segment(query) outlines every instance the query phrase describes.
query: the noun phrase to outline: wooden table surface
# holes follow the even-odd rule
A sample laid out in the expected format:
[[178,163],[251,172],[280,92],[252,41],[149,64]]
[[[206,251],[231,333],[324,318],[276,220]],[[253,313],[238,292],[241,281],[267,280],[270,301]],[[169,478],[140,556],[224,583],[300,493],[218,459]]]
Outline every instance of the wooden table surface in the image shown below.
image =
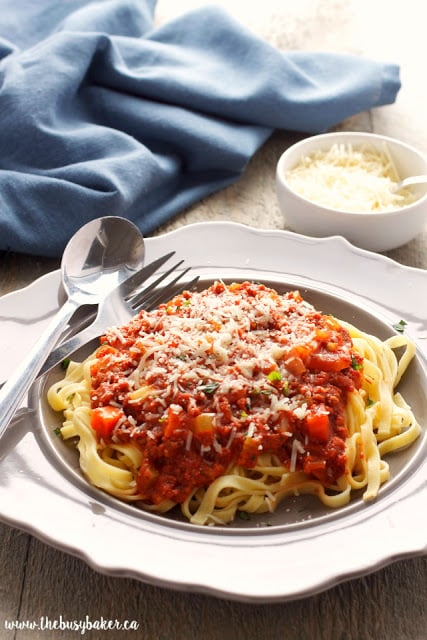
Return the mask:
[[[0,524],[0,638],[21,640],[25,638],[76,638],[80,632],[28,629],[32,622],[70,620],[130,620],[137,629],[119,633],[112,631],[86,631],[84,638],[138,637],[147,640],[188,640],[195,638],[226,640],[420,640],[427,639],[427,557],[400,560],[365,577],[358,577],[312,597],[284,603],[252,604],[225,601],[204,595],[177,591],[152,586],[130,579],[104,576],[94,571],[82,561],[46,545],[30,535]],[[383,133],[414,144],[427,153],[427,97],[425,63],[427,51],[422,3],[417,0],[406,0],[402,16],[402,5],[384,0],[264,0],[255,4],[243,0],[221,0],[222,4],[244,24],[279,48],[343,51],[395,62],[401,65],[402,88],[396,104],[359,115],[341,124],[339,128]],[[159,233],[196,221],[229,219],[256,227],[279,229],[285,226],[277,207],[274,191],[274,169],[279,155],[297,136],[277,131],[252,160],[244,176],[234,185],[192,207],[165,226]],[[57,268],[60,261],[15,254],[1,254],[0,259],[0,295],[23,287],[44,273]],[[390,257],[406,265],[427,269],[427,234],[423,233],[410,243],[389,253]],[[208,3],[195,0],[159,0],[156,21],[162,22],[190,8]],[[7,623],[21,627],[8,631]]]

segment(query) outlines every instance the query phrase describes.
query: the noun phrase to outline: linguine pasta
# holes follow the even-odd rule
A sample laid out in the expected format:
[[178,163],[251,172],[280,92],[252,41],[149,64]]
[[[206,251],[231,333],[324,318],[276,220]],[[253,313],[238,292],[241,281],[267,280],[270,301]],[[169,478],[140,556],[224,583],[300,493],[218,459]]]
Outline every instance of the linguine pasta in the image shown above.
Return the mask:
[[317,311],[295,291],[282,295],[263,285],[246,282],[228,285],[218,282],[202,292],[185,292],[153,312],[142,312],[125,327],[109,329],[101,340],[101,346],[83,363],[70,363],[64,379],[51,386],[47,397],[52,408],[65,414],[61,434],[64,439],[77,438],[81,470],[92,484],[123,500],[135,502],[144,509],[164,514],[178,504],[186,518],[194,524],[224,524],[233,520],[237,512],[252,513],[272,512],[285,497],[311,493],[329,508],[347,505],[353,491],[361,490],[365,501],[373,500],[390,473],[384,455],[413,443],[421,430],[411,410],[396,388],[415,352],[414,344],[404,335],[395,336],[383,342],[346,323]]

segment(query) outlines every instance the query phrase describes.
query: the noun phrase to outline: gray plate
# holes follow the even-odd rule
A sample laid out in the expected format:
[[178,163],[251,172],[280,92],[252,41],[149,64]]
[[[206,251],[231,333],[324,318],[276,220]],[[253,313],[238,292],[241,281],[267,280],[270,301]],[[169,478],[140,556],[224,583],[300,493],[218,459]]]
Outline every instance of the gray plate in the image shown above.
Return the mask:
[[[46,401],[47,390],[53,382],[63,377],[63,372],[60,366],[42,380],[36,391],[36,411],[41,423],[36,433],[45,453],[70,480],[82,491],[115,509],[124,509],[133,518],[147,519],[161,526],[197,529],[201,536],[208,529],[190,524],[182,517],[179,508],[163,515],[156,515],[145,512],[133,504],[127,505],[101,491],[89,486],[79,467],[78,454],[73,446],[55,435],[54,428],[61,426],[61,416],[51,410]],[[273,514],[250,515],[250,520],[237,518],[230,524],[215,529],[225,531],[226,535],[251,533],[266,536],[292,529],[310,528],[331,520],[341,520],[360,510],[364,510],[366,506],[361,500],[361,493],[355,492],[349,505],[337,510],[324,507],[314,496],[301,496],[284,500]],[[298,288],[303,297],[320,311],[351,323],[366,332],[373,334],[383,340],[397,333],[389,323],[347,300],[317,288],[302,286],[302,281],[285,280],[279,276],[275,278],[268,279],[256,277],[256,281],[261,282],[281,293]],[[409,449],[393,453],[386,458],[390,465],[391,480],[381,487],[378,502],[397,485],[401,486],[406,476],[419,466],[426,453],[426,437],[418,439]],[[410,366],[403,379],[399,389],[417,416],[427,416],[427,382],[424,362],[418,355]],[[226,278],[219,270],[218,277],[226,282],[254,280],[254,273],[237,271],[234,278],[229,270]],[[73,355],[73,359],[80,362],[96,348],[98,342],[94,341]],[[211,279],[201,278],[197,287],[200,291],[213,283]]]

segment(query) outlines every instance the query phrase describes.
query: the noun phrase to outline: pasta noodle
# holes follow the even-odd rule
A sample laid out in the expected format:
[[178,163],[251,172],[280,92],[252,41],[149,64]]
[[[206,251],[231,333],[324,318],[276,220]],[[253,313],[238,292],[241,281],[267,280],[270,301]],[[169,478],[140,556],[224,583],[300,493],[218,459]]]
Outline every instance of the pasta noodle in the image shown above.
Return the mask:
[[143,311],[126,326],[108,330],[101,340],[101,346],[83,363],[70,362],[65,377],[51,386],[47,395],[51,407],[65,416],[61,432],[63,439],[77,438],[81,470],[92,484],[119,498],[160,514],[178,505],[191,523],[202,525],[226,524],[240,514],[272,512],[285,497],[309,493],[331,508],[347,505],[353,492],[362,490],[364,501],[372,500],[389,477],[389,467],[383,455],[410,445],[418,436],[421,429],[409,407],[396,388],[415,353],[414,344],[404,335],[394,336],[383,342],[349,324],[318,312],[295,292],[280,295],[266,286],[247,282],[228,285],[218,282],[202,292],[185,292],[153,312]]

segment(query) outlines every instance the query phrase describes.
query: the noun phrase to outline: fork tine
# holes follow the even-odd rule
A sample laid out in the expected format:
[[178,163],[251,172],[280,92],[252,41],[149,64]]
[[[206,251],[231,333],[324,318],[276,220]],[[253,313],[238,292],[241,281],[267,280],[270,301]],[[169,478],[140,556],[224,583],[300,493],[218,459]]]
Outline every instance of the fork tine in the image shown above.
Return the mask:
[[158,288],[151,292],[148,296],[144,296],[136,297],[132,302],[132,306],[137,305],[147,307],[148,305],[152,306],[155,305],[160,296],[169,291],[173,291],[174,285],[185,275],[190,271],[190,267],[188,267],[180,272],[170,281],[162,287]]
[[191,289],[199,280],[200,276],[197,276],[190,281],[178,284],[178,282],[182,277],[186,273],[191,269],[188,268],[176,277],[173,282],[169,283],[158,290],[155,296],[151,296],[136,307],[136,311],[140,311],[142,309],[150,310],[163,303],[168,301],[183,291]]
[[175,254],[175,250],[165,254],[144,266],[141,270],[135,273],[120,284],[118,288],[120,294],[124,299],[128,296],[146,280],[170,258]]
[[172,273],[173,269],[171,269],[166,273],[159,277],[153,285],[149,289],[145,289],[131,298],[130,303],[133,308],[137,306],[140,308],[147,306],[149,304],[153,305],[162,291],[170,290],[176,282],[184,276],[190,269],[188,266],[186,269],[178,273],[173,279],[163,286],[159,288],[156,286],[166,279],[166,276]]
[[182,264],[185,260],[181,260],[175,264],[164,272],[159,275],[155,280],[148,284],[144,284],[144,286],[139,288],[135,288],[129,292],[129,295],[125,297],[125,301],[132,306],[132,301],[140,301],[154,289],[162,282]]
[[[158,298],[154,301],[157,306],[165,302],[166,302],[185,290],[191,290],[197,283],[201,276],[197,276],[187,283],[181,283],[172,287],[171,289],[164,287],[163,291],[160,291]],[[152,309],[153,305],[150,300],[148,309]]]

